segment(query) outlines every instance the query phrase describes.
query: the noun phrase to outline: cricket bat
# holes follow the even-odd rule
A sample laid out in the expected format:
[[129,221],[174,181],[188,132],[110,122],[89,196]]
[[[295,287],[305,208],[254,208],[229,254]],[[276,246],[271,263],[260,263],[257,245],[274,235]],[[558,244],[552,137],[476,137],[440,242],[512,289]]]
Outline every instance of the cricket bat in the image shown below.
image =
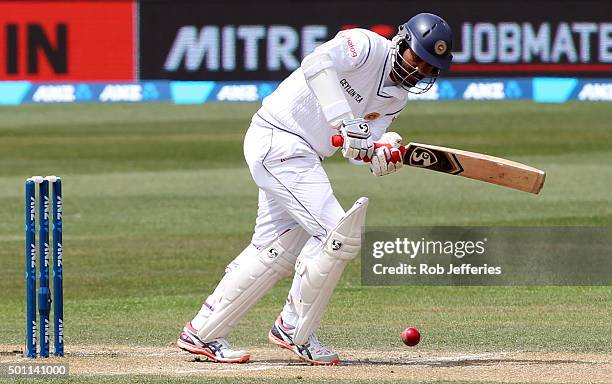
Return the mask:
[[[545,172],[518,162],[478,153],[456,149],[417,143],[410,143],[399,148],[402,155],[402,162],[406,165],[465,177],[531,193],[538,194],[542,188],[545,180]],[[341,147],[343,143],[342,135],[333,135],[331,144],[337,147]],[[384,144],[375,144],[379,147]]]

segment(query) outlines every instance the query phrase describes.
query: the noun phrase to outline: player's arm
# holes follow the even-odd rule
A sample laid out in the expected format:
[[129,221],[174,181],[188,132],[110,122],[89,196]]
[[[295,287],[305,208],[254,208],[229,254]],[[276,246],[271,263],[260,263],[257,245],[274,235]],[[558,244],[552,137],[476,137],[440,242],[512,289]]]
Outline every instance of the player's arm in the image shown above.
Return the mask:
[[[332,126],[339,129],[341,134],[345,138],[342,150],[343,156],[349,159],[371,157],[373,150],[373,143],[369,127],[365,119],[355,119],[349,104],[345,97],[338,78],[338,71],[345,72],[359,68],[367,57],[367,50],[370,43],[367,35],[357,30],[340,32],[335,38],[320,46],[312,53],[304,58],[301,65],[307,83],[319,102],[323,113],[328,123]],[[358,52],[366,50],[360,56]]]

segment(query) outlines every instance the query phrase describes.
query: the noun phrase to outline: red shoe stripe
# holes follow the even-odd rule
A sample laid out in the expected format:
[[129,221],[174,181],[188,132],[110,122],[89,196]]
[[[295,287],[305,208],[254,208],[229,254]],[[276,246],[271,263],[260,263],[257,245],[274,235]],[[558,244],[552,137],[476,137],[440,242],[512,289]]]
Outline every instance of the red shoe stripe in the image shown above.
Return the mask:
[[186,323],[185,328],[190,332],[196,335],[198,331],[192,326],[191,322],[187,322],[189,323]]

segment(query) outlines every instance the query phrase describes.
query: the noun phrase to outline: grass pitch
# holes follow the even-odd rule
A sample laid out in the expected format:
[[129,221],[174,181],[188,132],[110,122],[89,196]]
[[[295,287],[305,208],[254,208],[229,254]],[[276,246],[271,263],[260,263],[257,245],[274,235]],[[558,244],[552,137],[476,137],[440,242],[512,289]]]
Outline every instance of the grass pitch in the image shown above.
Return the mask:
[[[28,106],[0,108],[0,290],[0,345],[20,347],[25,341],[24,222],[23,181],[30,175],[58,174],[64,179],[65,327],[67,351],[76,345],[171,347],[184,323],[190,319],[221,276],[224,267],[249,241],[255,218],[257,190],[242,158],[242,138],[257,104],[214,104],[191,106],[141,105],[76,105]],[[383,178],[373,178],[365,167],[354,167],[337,156],[324,162],[340,202],[347,209],[358,196],[369,196],[368,225],[420,226],[501,225],[612,225],[612,110],[608,104],[584,103],[544,105],[527,102],[411,103],[392,127],[408,140],[482,152],[523,162],[547,171],[547,181],[539,197],[465,179],[413,169]],[[407,324],[419,327],[424,337],[417,350],[429,353],[446,352],[529,351],[533,352],[610,353],[612,287],[396,287],[364,288],[359,285],[359,262],[349,265],[331,302],[320,332],[322,339],[338,350],[403,350],[399,334]],[[229,338],[237,345],[256,348],[268,345],[266,335],[284,301],[290,280],[281,281],[246,317]]]

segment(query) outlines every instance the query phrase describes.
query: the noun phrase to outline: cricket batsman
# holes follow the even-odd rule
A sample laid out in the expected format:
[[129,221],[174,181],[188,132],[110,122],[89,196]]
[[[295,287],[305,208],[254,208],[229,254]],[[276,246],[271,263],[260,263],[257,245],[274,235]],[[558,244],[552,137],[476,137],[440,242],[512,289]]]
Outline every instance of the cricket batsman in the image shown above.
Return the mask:
[[[259,189],[257,217],[251,243],[225,268],[225,274],[212,294],[207,297],[197,315],[186,324],[177,342],[178,347],[191,353],[205,356],[215,362],[235,363],[249,361],[250,353],[232,348],[225,338],[242,317],[282,278],[294,274],[286,304],[269,332],[271,342],[294,353],[301,359],[314,365],[331,365],[339,363],[339,355],[323,345],[315,334],[334,289],[346,264],[357,256],[361,245],[361,228],[365,222],[368,199],[362,196],[346,213],[337,201],[321,161],[336,151],[331,141],[332,135],[343,135],[342,155],[354,163],[367,164],[375,177],[396,172],[403,165],[398,148],[402,139],[397,133],[385,131],[407,104],[408,92],[423,93],[430,89],[442,69],[450,68],[452,36],[449,26],[440,16],[422,12],[400,26],[397,34],[391,41],[368,30],[356,29],[342,31],[304,58],[300,66],[270,95],[264,99],[261,109],[254,115],[244,141],[244,155],[252,176]],[[375,143],[391,144],[375,149]]]

